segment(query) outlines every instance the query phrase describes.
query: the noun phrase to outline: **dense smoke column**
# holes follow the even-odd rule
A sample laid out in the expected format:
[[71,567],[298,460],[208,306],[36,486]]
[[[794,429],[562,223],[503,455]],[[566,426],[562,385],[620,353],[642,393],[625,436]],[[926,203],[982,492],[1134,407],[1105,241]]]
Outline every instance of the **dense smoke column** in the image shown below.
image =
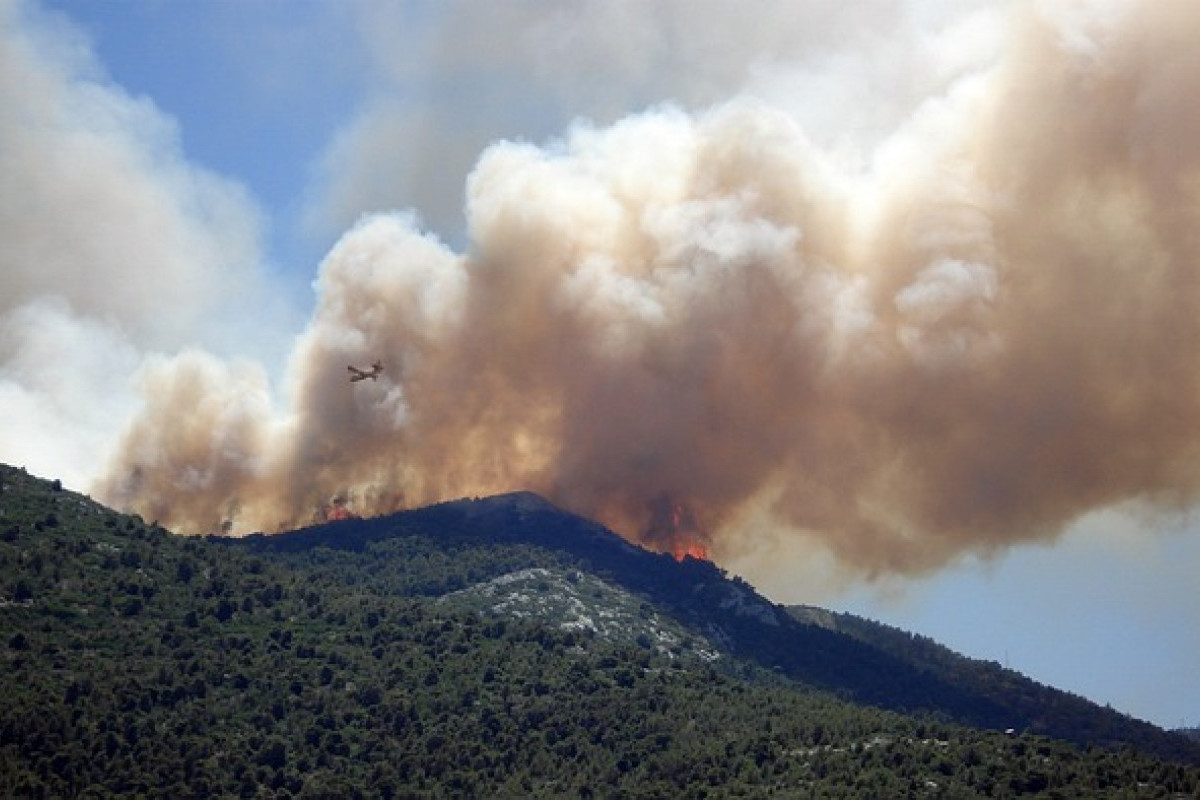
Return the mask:
[[[332,506],[365,515],[452,497],[527,488],[664,549],[662,509],[686,509],[689,529],[718,556],[750,548],[762,525],[816,542],[862,574],[920,573],[968,552],[992,553],[1018,542],[1050,537],[1085,512],[1135,500],[1171,510],[1195,501],[1200,451],[1200,272],[1200,118],[1189,93],[1200,81],[1200,60],[1181,31],[1196,30],[1200,9],[1167,3],[1065,22],[1019,10],[1002,60],[927,103],[860,169],[813,145],[789,115],[745,98],[697,114],[655,109],[601,130],[581,125],[553,148],[500,142],[483,153],[467,185],[470,247],[457,254],[402,215],[373,216],[346,233],[322,264],[316,312],[294,351],[288,415],[273,414],[251,373],[186,354],[151,371],[147,410],[131,427],[101,494],[187,530],[277,528],[309,521]],[[349,384],[345,366],[379,360],[386,366],[379,380]]]

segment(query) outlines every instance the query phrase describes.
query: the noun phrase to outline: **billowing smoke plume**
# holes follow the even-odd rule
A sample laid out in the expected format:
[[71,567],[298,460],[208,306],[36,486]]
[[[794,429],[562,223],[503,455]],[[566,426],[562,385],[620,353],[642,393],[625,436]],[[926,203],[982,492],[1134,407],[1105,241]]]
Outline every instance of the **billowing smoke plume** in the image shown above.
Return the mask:
[[[344,235],[320,267],[317,308],[292,357],[289,415],[279,418],[257,370],[193,352],[157,364],[145,374],[145,412],[130,426],[101,496],[186,531],[273,529],[305,522],[334,504],[364,515],[451,497],[525,488],[602,520],[634,538],[653,536],[664,503],[677,504],[717,557],[738,552],[761,524],[821,543],[846,564],[867,574],[919,573],[967,552],[990,553],[1016,542],[1049,537],[1087,511],[1138,500],[1173,509],[1196,500],[1200,479],[1200,77],[1200,5],[1165,1],[1078,15],[1016,14],[1002,58],[930,99],[861,166],[809,140],[791,115],[746,97],[696,113],[657,108],[601,129],[580,124],[554,146],[495,143],[479,159],[468,184],[469,248],[456,253],[404,215],[370,216]],[[384,364],[380,378],[350,384],[346,366]]]

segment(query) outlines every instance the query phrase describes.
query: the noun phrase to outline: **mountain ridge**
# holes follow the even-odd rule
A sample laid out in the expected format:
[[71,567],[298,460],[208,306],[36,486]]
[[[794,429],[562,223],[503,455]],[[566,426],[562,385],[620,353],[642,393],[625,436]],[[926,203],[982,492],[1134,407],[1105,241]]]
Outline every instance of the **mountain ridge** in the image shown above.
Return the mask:
[[[961,723],[996,730],[1024,730],[1070,741],[1082,746],[1119,747],[1132,742],[1165,757],[1200,763],[1200,749],[1182,737],[1069,693],[1043,685],[1016,672],[939,649],[954,656],[938,662],[909,653],[878,632],[889,628],[877,623],[850,628],[844,615],[827,611],[841,626],[827,627],[766,599],[740,577],[730,577],[713,562],[652,552],[587,519],[560,508],[531,492],[515,492],[484,498],[458,499],[367,520],[346,520],[317,525],[291,533],[254,536],[239,540],[260,553],[299,545],[354,549],[371,540],[433,529],[447,541],[517,542],[569,554],[575,567],[583,567],[634,594],[648,598],[679,624],[739,657],[803,683],[853,701],[897,712],[941,715]],[[903,638],[920,642],[926,638],[892,629]]]
[[[50,482],[0,464],[0,656],[8,682],[0,700],[0,796],[306,796],[761,796],[772,793],[824,796],[1123,796],[1135,783],[1167,796],[1192,796],[1200,787],[1200,770],[1130,749],[1079,748],[1026,731],[1012,735],[957,725],[944,714],[901,715],[841,699],[746,657],[747,630],[776,634],[800,623],[710,563],[649,553],[599,526],[524,494],[451,503],[381,519],[341,522],[278,537],[181,537]],[[1154,741],[1125,742],[1148,752]]]

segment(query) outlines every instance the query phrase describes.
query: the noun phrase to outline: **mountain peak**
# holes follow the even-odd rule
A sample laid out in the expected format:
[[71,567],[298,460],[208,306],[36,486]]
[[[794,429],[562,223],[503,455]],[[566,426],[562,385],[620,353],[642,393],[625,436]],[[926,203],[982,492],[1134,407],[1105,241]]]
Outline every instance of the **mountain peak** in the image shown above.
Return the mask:
[[543,497],[533,492],[524,490],[510,492],[474,499],[469,502],[476,508],[485,513],[508,508],[527,513],[548,511],[562,513],[567,513]]

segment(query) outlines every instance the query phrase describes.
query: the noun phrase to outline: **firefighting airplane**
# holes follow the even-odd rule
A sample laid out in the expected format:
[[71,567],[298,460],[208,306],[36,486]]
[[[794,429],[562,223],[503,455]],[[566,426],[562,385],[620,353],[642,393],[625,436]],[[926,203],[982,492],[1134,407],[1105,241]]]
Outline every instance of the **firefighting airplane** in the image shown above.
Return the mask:
[[347,367],[351,374],[350,382],[357,382],[367,379],[376,380],[383,370],[383,364],[379,361],[375,361],[369,370],[364,370],[351,365]]

